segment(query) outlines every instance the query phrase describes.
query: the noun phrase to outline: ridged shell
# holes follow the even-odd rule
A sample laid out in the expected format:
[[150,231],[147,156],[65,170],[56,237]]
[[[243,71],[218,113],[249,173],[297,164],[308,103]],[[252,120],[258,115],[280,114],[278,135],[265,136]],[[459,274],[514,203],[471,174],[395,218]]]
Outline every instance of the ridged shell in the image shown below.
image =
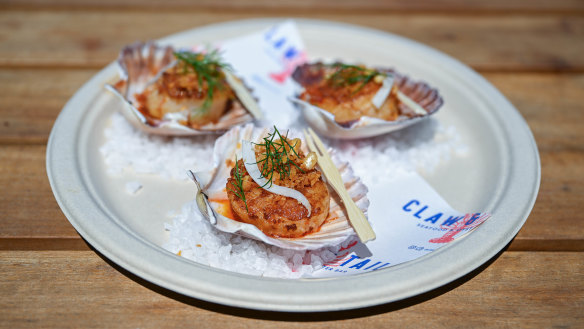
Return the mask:
[[[261,241],[282,248],[300,250],[312,250],[328,246],[334,246],[339,244],[355,234],[350,224],[338,197],[330,187],[330,207],[328,219],[318,232],[294,239],[286,238],[273,238],[266,235],[255,226],[230,219],[220,214],[220,209],[228,200],[225,188],[227,180],[230,174],[231,168],[226,165],[227,159],[234,163],[235,157],[241,159],[241,140],[250,140],[257,141],[268,133],[267,129],[256,129],[251,125],[246,125],[242,127],[235,127],[216,140],[214,148],[213,159],[214,169],[209,171],[195,173],[193,178],[197,181],[197,185],[201,186],[202,192],[209,198],[198,198],[198,203],[201,213],[218,229],[225,232],[237,234]],[[349,194],[361,210],[366,214],[369,204],[366,187],[359,178],[354,175],[349,163],[340,161],[335,155],[331,153],[334,162],[340,172]],[[304,142],[302,146],[304,153],[308,152]],[[289,132],[290,137],[299,137],[293,132]],[[208,215],[209,206],[213,210],[213,214]]]
[[[241,95],[242,90],[246,90],[245,86],[231,75],[228,82],[236,92],[239,102],[233,102],[233,106],[222,116],[218,122],[208,124],[196,129],[183,125],[176,121],[165,120],[155,124],[150,123],[135,106],[136,102],[134,95],[141,93],[145,88],[165,70],[176,62],[173,48],[169,46],[160,46],[152,42],[144,43],[139,42],[125,47],[120,53],[117,62],[119,67],[120,80],[112,85],[106,85],[106,89],[110,90],[122,100],[124,104],[122,112],[131,123],[148,133],[173,136],[181,136],[198,135],[224,132],[234,126],[244,124],[261,115],[259,108],[250,94]],[[249,106],[243,108],[242,103]]]
[[[331,113],[296,97],[289,98],[289,100],[298,106],[302,111],[304,118],[315,130],[328,137],[342,139],[353,139],[371,137],[399,130],[426,119],[431,115],[437,112],[443,104],[443,100],[437,89],[433,88],[423,81],[416,81],[391,69],[377,69],[380,71],[390,73],[394,75],[394,83],[402,93],[425,109],[427,115],[410,117],[403,115],[394,121],[389,121],[377,118],[363,116],[358,120],[353,121],[347,124],[340,124],[335,121],[335,116]],[[401,113],[415,113],[415,111],[404,103],[400,102],[398,105]],[[306,64],[309,65],[319,65],[322,63]],[[301,70],[302,66],[296,69]]]

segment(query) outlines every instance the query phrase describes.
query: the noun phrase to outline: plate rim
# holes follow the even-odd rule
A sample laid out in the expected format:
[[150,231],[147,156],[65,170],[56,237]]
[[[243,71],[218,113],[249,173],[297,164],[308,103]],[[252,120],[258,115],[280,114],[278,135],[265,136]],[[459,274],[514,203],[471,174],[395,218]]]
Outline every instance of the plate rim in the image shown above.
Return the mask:
[[[404,274],[409,271],[416,271],[421,264],[432,265],[453,258],[453,247],[463,248],[469,246],[492,233],[486,222],[484,230],[478,230],[463,239],[416,260],[378,271],[345,277],[318,279],[278,279],[250,276],[213,268],[177,257],[150,242],[138,240],[124,228],[106,218],[110,223],[105,228],[119,230],[112,236],[96,235],[96,228],[86,221],[93,219],[102,220],[108,216],[92,195],[82,192],[88,191],[86,177],[78,171],[82,165],[76,156],[82,144],[75,138],[69,140],[67,147],[63,148],[63,141],[79,135],[80,126],[72,130],[65,129],[71,121],[81,120],[81,111],[74,112],[79,103],[85,103],[91,94],[98,95],[93,89],[95,84],[110,76],[115,67],[113,62],[101,70],[82,86],[65,105],[56,120],[48,140],[46,155],[46,167],[50,185],[59,206],[69,221],[83,238],[102,254],[123,268],[148,281],[170,290],[195,298],[226,305],[260,310],[298,312],[333,311],[360,308],[396,301],[432,290],[461,277],[482,265],[494,256],[511,241],[526,221],[536,201],[541,179],[541,167],[538,149],[529,127],[518,111],[498,90],[472,69],[444,53],[412,40],[386,32],[361,26],[324,20],[293,18],[298,26],[323,26],[335,29],[345,29],[392,39],[431,54],[457,68],[481,85],[482,89],[508,110],[515,127],[520,129],[522,146],[528,146],[534,171],[530,173],[533,187],[521,210],[515,209],[512,213],[515,217],[513,229],[498,237],[496,247],[464,262],[463,266],[457,270],[443,268],[413,284]],[[266,27],[287,20],[280,18],[263,18],[239,20],[207,25],[170,35],[160,41],[167,41],[215,29],[233,28],[242,24]],[[400,279],[405,282],[403,288],[377,284],[388,279]],[[150,261],[159,261],[163,268],[153,269],[138,256],[150,257]],[[326,298],[308,294],[316,289],[327,292]],[[349,295],[339,290],[339,286],[352,286]],[[63,166],[78,172],[59,172]],[[301,293],[287,293],[294,289]],[[67,150],[73,152],[62,157]],[[130,248],[121,253],[120,248]]]

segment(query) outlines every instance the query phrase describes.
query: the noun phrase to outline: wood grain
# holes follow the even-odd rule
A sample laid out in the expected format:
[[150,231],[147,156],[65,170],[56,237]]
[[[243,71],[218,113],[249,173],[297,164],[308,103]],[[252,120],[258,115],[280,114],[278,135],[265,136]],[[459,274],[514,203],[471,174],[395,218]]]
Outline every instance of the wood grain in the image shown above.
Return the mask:
[[52,195],[45,169],[45,146],[26,146],[17,145],[13,146],[0,146],[0,158],[2,162],[0,169],[0,186],[2,186],[2,193],[0,193],[0,238],[72,238],[78,238],[78,235],[62,213]]
[[47,235],[39,237],[34,237],[30,236],[24,237],[12,237],[6,236],[0,237],[0,250],[20,250],[18,251],[29,250],[45,251],[52,250],[65,250],[69,251],[73,250],[77,251],[88,250],[92,250],[92,246],[87,243],[78,235],[71,234],[71,236],[56,236],[52,237]]
[[[180,328],[384,328],[388,327],[467,328],[579,328],[584,326],[584,208],[584,145],[584,106],[584,0],[410,0],[281,0],[168,0],[163,3],[156,0],[0,0],[0,215],[0,328],[139,328],[175,327]],[[100,69],[115,59],[121,47],[137,40],[153,39],[209,24],[265,17],[322,19],[366,26],[411,38],[449,54],[484,74],[518,109],[528,123],[536,139],[542,162],[542,182],[537,202],[524,227],[510,245],[494,259],[463,278],[431,292],[399,302],[369,308],[332,313],[298,314],[263,312],[226,307],[182,296],[151,284],[104,260],[84,242],[62,214],[51,192],[45,170],[45,147],[54,119],[74,92]]]
[[288,0],[282,1],[260,0],[172,0],[164,1],[164,5],[155,0],[127,0],[122,2],[113,0],[85,0],[81,1],[69,0],[0,0],[0,6],[38,9],[39,7],[57,9],[65,8],[88,9],[112,8],[134,10],[140,9],[167,10],[194,10],[209,9],[225,11],[256,10],[281,12],[302,11],[329,11],[340,12],[371,11],[379,12],[394,11],[416,12],[420,11],[456,13],[463,12],[509,12],[536,13],[563,12],[567,11],[572,13],[584,11],[584,4],[577,0],[560,0],[552,1],[540,0],[527,2],[519,0],[464,1],[456,0],[416,0],[410,1],[388,0],[368,0],[362,1],[340,0]]
[[[582,175],[582,168],[584,168],[584,153],[580,152],[551,152],[543,154],[541,158],[543,171],[542,176],[542,182],[538,201],[542,205],[534,209],[534,218],[541,219],[526,228],[526,233],[533,232],[538,232],[538,236],[545,236],[547,232],[554,231],[554,226],[563,226],[570,227],[573,232],[568,235],[584,237],[584,229],[581,224],[584,222],[584,215],[581,210],[579,200],[584,200],[584,175]],[[570,238],[564,234],[556,236],[556,238]]]
[[[0,181],[6,188],[0,196],[0,238],[0,249],[86,249],[86,245],[73,243],[71,239],[79,239],[77,234],[60,211],[51,192],[45,172],[45,144],[53,122],[63,105],[79,86],[94,74],[96,70],[56,70],[2,69],[0,73],[0,111],[3,123],[0,136],[0,156],[3,160],[0,169]],[[581,106],[584,96],[581,92],[584,86],[584,74],[536,74],[532,73],[514,74],[492,73],[485,76],[508,97],[525,117],[533,132],[539,147],[543,170],[542,182],[537,202],[526,224],[509,248],[513,250],[584,250],[584,214],[580,209],[580,200],[584,199],[584,177],[581,173],[584,163],[584,150],[580,141],[584,140],[584,130],[578,128],[584,120],[584,113]],[[30,241],[29,247],[23,238],[40,239]],[[29,146],[17,144],[33,143]]]
[[534,135],[540,152],[555,151],[584,151],[584,132],[581,128],[584,117],[584,74],[547,74],[525,73],[523,74],[485,74],[486,78],[496,86],[516,107],[528,123]]
[[46,144],[52,127],[59,113],[70,97],[93,75],[98,71],[94,70],[60,70],[46,69],[24,70],[0,70],[0,144],[4,143],[19,144],[27,143]]
[[[299,17],[336,21],[360,25],[398,34],[416,40],[445,52],[482,71],[499,71],[584,72],[584,43],[574,41],[584,39],[584,18],[577,15],[539,15],[535,16],[515,15],[491,16],[432,14],[404,15],[394,13],[384,14],[357,14],[348,15],[308,12],[298,15]],[[122,47],[137,40],[155,39],[174,33],[210,24],[234,20],[268,17],[288,17],[284,14],[267,14],[261,11],[249,11],[235,13],[199,10],[191,12],[93,11],[30,11],[6,10],[0,12],[0,67],[44,67],[99,68],[114,60]]]
[[[584,131],[579,128],[584,120],[584,94],[580,91],[584,90],[584,74],[561,74],[517,73],[513,74],[497,73],[485,73],[484,76],[494,84],[517,108],[527,121],[535,137],[541,152],[549,151],[584,150],[584,146],[581,142],[584,138]],[[54,121],[61,109],[78,88],[96,73],[96,69],[0,69],[0,144],[13,143],[46,143]]]
[[[0,249],[32,249],[39,250],[44,248],[53,250],[68,249],[82,250],[88,248],[82,243],[72,242],[80,238],[61,212],[51,192],[44,168],[46,146],[0,145],[0,156],[3,160],[3,164],[0,168],[0,182],[5,188],[0,197]],[[565,151],[561,152],[541,152],[542,163],[544,170],[540,192],[534,208],[526,224],[510,246],[510,250],[553,250],[584,251],[584,228],[581,224],[584,220],[581,208],[581,202],[584,198],[584,177],[580,174],[584,164],[584,152]],[[27,245],[26,238],[32,239]]]
[[[537,200],[528,220],[519,233],[517,238],[526,239],[522,242],[524,250],[541,250],[537,247],[552,248],[552,246],[559,246],[558,242],[553,240],[563,240],[564,246],[571,245],[572,248],[562,250],[575,250],[584,251],[584,228],[582,224],[584,220],[584,215],[581,210],[581,200],[584,200],[584,175],[581,174],[584,167],[584,152],[568,152],[550,152],[540,153],[542,166],[542,180]],[[547,247],[543,247],[548,239],[550,243]],[[513,247],[519,249],[520,245]]]
[[341,328],[375,328],[402,327],[422,323],[425,328],[464,327],[468,328],[483,327],[523,327],[578,327],[584,322],[584,315],[581,311],[584,306],[584,253],[544,253],[506,252],[487,267],[483,267],[460,280],[427,294],[403,301],[371,308],[333,313],[297,314],[262,312],[225,307],[181,296],[148,283],[124,271],[120,272],[92,252],[30,252],[0,251],[0,289],[3,293],[0,303],[0,317],[3,326],[13,328],[61,328],[68,327],[105,328],[122,326],[128,328],[190,328],[194,326],[204,328],[270,328],[276,326],[280,328],[327,328],[334,324]]

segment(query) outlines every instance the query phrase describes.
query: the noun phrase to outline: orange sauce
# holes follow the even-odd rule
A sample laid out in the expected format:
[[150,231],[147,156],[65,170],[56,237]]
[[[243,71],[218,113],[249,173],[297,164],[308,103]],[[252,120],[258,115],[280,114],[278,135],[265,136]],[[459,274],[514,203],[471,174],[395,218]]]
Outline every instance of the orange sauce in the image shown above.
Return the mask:
[[[329,217],[325,220],[325,224],[326,223],[332,222],[338,219],[339,218],[338,216],[334,216],[330,214],[329,213]],[[323,224],[324,226],[324,223]]]
[[235,216],[233,213],[230,203],[228,199],[209,199],[210,202],[213,202],[219,205],[217,209],[216,209],[218,213],[230,219],[235,220]]
[[[237,221],[242,222],[233,212],[230,203],[229,199],[209,199],[209,201],[214,203],[218,205],[216,211],[221,215],[233,220]],[[319,232],[324,224],[337,220],[340,217],[329,214],[329,216],[321,226],[310,231],[303,235],[295,238],[297,239],[305,237],[307,235],[313,234]],[[277,238],[280,236],[275,235],[268,235]]]

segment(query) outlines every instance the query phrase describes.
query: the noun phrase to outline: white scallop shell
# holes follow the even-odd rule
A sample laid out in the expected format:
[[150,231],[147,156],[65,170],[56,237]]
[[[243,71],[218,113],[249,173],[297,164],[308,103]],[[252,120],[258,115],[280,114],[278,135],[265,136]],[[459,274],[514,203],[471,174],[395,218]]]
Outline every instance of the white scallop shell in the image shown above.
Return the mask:
[[[389,121],[377,118],[363,116],[358,120],[353,121],[346,125],[337,123],[333,114],[296,97],[289,98],[289,100],[298,106],[302,111],[304,117],[311,127],[323,135],[328,137],[340,139],[353,139],[371,137],[399,130],[426,119],[431,115],[437,112],[439,108],[443,105],[443,100],[438,91],[422,81],[414,81],[407,76],[402,75],[392,70],[382,70],[382,71],[394,74],[394,83],[398,87],[399,91],[420,105],[428,113],[422,116],[417,116],[411,117],[403,115],[394,121]],[[402,113],[415,113],[415,110],[404,103],[400,101],[399,108]]]
[[[228,198],[225,187],[232,168],[227,166],[227,160],[233,163],[236,157],[241,160],[241,140],[250,140],[257,141],[268,133],[268,129],[254,129],[253,125],[249,124],[242,127],[235,127],[216,140],[214,148],[213,159],[214,170],[194,174],[193,178],[207,198],[198,193],[197,202],[201,213],[218,229],[225,232],[237,234],[261,241],[282,248],[300,250],[312,250],[328,246],[336,246],[355,234],[347,218],[339,198],[330,187],[330,204],[329,217],[318,232],[299,238],[273,238],[266,235],[255,226],[228,218],[219,213],[219,209],[223,204],[217,200],[228,202]],[[349,163],[340,161],[335,155],[331,154],[334,162],[340,172],[349,194],[358,206],[366,215],[369,204],[366,187],[359,178],[354,175]],[[307,154],[306,144],[302,143],[302,150]],[[289,137],[298,137],[294,132],[290,132]]]
[[143,43],[137,42],[122,49],[117,60],[119,67],[120,80],[113,85],[107,84],[105,87],[116,95],[123,101],[124,105],[122,112],[127,119],[138,128],[153,134],[179,136],[199,135],[224,132],[234,126],[244,124],[251,121],[256,117],[261,117],[261,112],[257,104],[249,92],[241,82],[226,70],[227,81],[235,92],[239,102],[233,102],[233,106],[223,115],[217,123],[210,123],[198,129],[194,129],[173,120],[164,120],[153,126],[135,106],[136,102],[134,95],[139,94],[166,69],[175,64],[174,49],[169,46],[160,46],[152,42]]

